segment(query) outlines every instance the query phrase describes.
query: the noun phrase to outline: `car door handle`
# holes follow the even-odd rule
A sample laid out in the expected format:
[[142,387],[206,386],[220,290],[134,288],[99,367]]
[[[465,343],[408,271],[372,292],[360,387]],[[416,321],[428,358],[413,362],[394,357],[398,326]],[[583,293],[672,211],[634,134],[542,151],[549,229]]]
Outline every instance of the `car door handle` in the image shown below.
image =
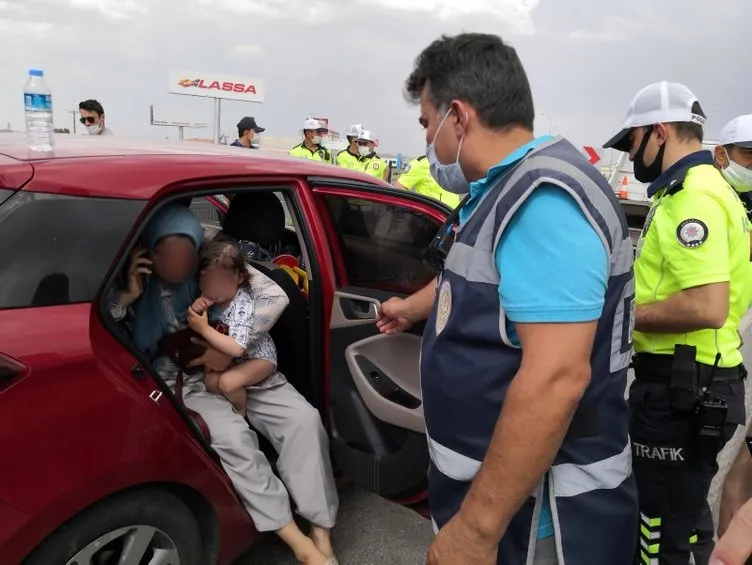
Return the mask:
[[341,297],[340,302],[341,309],[345,317],[350,320],[375,320],[377,312],[377,304],[372,301]]

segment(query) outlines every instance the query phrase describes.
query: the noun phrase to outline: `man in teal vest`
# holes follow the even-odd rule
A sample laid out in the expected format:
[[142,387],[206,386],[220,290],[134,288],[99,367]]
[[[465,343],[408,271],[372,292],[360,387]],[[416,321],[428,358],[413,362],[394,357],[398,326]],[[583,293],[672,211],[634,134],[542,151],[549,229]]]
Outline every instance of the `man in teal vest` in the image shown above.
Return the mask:
[[407,299],[392,299],[382,304],[377,323],[383,333],[395,333],[426,317],[421,356],[421,388],[431,462],[428,479],[431,512],[438,534],[428,553],[429,565],[631,565],[638,521],[636,490],[632,476],[625,388],[631,352],[631,307],[634,294],[631,241],[622,209],[605,179],[572,144],[559,137],[533,135],[534,106],[527,77],[515,50],[495,35],[465,34],[439,39],[422,52],[406,85],[407,94],[421,107],[420,123],[425,127],[431,173],[443,189],[470,197],[459,210],[460,226],[437,281]]

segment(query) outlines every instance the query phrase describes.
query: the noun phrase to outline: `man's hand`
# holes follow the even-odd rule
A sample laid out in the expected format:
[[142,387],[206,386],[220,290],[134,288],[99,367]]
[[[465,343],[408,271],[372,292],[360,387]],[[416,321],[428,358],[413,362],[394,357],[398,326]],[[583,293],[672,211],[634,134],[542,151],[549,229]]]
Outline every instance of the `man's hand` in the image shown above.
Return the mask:
[[722,537],[733,517],[746,501],[752,499],[752,456],[747,448],[746,443],[742,442],[737,455],[724,481],[719,515],[718,530],[718,535]]
[[497,555],[498,546],[496,542],[482,537],[467,525],[460,514],[453,517],[439,532],[429,548],[427,558],[426,565],[496,565]]
[[737,512],[726,531],[716,545],[710,559],[709,565],[745,565],[746,561],[752,554],[752,498]]
[[409,310],[409,306],[406,300],[401,298],[394,297],[381,304],[376,316],[376,325],[380,332],[389,335],[395,334],[406,331],[414,324]]
[[203,340],[196,338],[192,338],[191,341],[196,344],[206,347],[204,354],[187,364],[187,367],[203,366],[208,370],[222,372],[228,368],[233,359],[231,356],[225,354],[210,346]]

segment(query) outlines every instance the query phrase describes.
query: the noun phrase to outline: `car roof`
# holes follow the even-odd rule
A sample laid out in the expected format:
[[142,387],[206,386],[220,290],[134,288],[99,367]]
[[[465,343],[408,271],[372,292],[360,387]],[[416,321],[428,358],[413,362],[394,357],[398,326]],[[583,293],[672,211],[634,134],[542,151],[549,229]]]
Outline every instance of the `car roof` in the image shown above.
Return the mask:
[[[114,136],[99,136],[59,134],[55,138],[55,147],[53,153],[41,153],[29,151],[24,134],[6,133],[0,135],[0,154],[20,162],[24,162],[34,167],[34,182],[29,189],[34,190],[34,184],[42,179],[46,191],[95,196],[114,196],[124,198],[150,198],[161,188],[168,184],[196,178],[228,176],[247,176],[324,177],[368,183],[377,187],[389,188],[388,183],[359,172],[311,160],[292,157],[280,153],[191,141],[160,141]],[[87,179],[98,179],[96,183],[87,183]]]

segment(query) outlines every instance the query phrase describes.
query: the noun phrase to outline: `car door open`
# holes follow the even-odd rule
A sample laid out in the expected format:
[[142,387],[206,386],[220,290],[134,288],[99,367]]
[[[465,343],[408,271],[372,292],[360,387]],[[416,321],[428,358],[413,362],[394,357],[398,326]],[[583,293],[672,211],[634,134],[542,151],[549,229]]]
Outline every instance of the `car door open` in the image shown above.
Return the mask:
[[425,252],[446,215],[439,203],[434,207],[400,192],[380,191],[373,193],[335,188],[316,188],[318,203],[331,243],[337,277],[330,318],[329,417],[334,458],[341,470],[360,487],[397,499],[414,498],[425,490],[426,473],[429,461],[420,388],[419,356],[423,324],[418,324],[408,332],[388,336],[380,333],[376,326],[377,313],[382,302],[394,296],[405,297],[434,280],[437,271],[424,263]]

